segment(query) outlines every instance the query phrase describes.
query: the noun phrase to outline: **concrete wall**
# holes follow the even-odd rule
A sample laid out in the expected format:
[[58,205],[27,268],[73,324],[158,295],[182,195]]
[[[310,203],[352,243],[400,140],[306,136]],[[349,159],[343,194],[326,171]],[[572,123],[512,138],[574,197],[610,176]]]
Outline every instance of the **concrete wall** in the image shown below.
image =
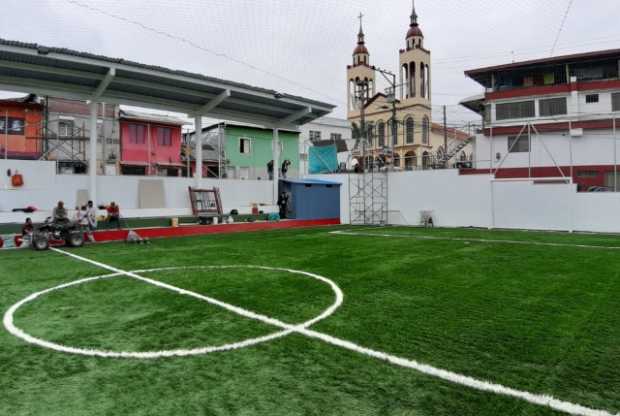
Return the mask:
[[[606,232],[620,232],[620,193],[577,193],[575,185],[553,184],[536,184],[531,181],[493,181],[489,175],[459,175],[457,170],[398,172],[389,174],[389,217],[392,224],[419,225],[421,211],[433,211],[436,225],[448,227],[477,227]],[[57,175],[54,162],[16,161],[0,161],[0,222],[22,222],[26,214],[9,212],[14,208],[33,205],[43,211],[33,216],[37,221],[46,217],[58,200],[63,200],[69,208],[75,206],[78,190],[88,190],[88,175]],[[123,215],[129,217],[170,216],[191,214],[187,188],[194,185],[193,180],[184,178],[164,178],[120,176],[99,176],[98,181],[100,199],[96,202],[103,205],[115,200],[121,207]],[[225,213],[236,208],[242,213],[250,212],[252,203],[264,204],[259,208],[266,212],[274,212],[278,209],[272,205],[272,182],[205,179],[201,186],[207,188],[220,187]],[[141,180],[163,181],[166,207],[161,209],[139,209],[138,187]],[[311,176],[341,183],[341,222],[349,223],[350,208],[349,174]],[[5,171],[17,169],[24,175],[25,185],[19,189],[12,189]]]
[[[11,213],[11,209],[33,206],[43,211],[33,217],[38,218],[47,216],[54,205],[61,199],[69,209],[76,205],[78,190],[88,190],[89,180],[88,175],[56,175],[55,162],[1,160],[0,165],[1,178],[0,183],[0,223],[21,221],[24,215]],[[191,208],[189,200],[188,187],[194,185],[194,179],[159,177],[109,176],[99,176],[97,180],[99,193],[97,204],[108,204],[113,200],[121,206],[123,216],[129,217],[149,217],[179,215],[191,215]],[[201,186],[205,188],[220,187],[224,213],[236,208],[241,213],[250,213],[252,203],[263,204],[261,209],[267,212],[277,212],[277,208],[272,206],[272,181],[251,181],[204,179]],[[161,209],[139,209],[138,187],[140,182],[145,180],[152,181],[162,181],[164,186],[165,207]],[[24,177],[24,187],[17,189],[11,189],[10,180],[6,175],[7,169],[18,170]]]
[[449,227],[467,226],[484,227],[490,226],[490,186],[489,177],[485,175],[479,175],[468,177],[459,175],[457,170],[444,170],[440,171],[419,171],[391,173],[388,179],[390,220],[394,222],[410,225],[419,225],[421,211],[433,211],[436,224]]
[[[471,227],[596,232],[620,232],[620,193],[577,193],[576,185],[556,184],[536,184],[530,180],[514,181],[493,180],[489,175],[459,175],[457,170],[425,171],[389,173],[389,220],[392,225],[419,225],[422,211],[433,211],[436,225],[444,227]],[[314,175],[311,177],[341,182],[341,222],[349,223],[349,175]]]

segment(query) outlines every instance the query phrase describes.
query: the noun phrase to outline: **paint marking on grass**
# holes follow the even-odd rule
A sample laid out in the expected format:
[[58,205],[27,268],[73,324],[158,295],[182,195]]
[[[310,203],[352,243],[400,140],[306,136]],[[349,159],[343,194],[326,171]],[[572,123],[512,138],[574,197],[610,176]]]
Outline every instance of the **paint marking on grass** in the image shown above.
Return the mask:
[[452,237],[428,236],[409,234],[372,233],[368,232],[350,231],[332,231],[328,233],[334,235],[372,237],[391,238],[409,238],[421,240],[440,241],[474,242],[488,244],[532,245],[535,246],[560,247],[566,247],[590,249],[609,250],[620,250],[620,246],[587,245],[583,244],[562,243],[542,242],[535,241],[515,240],[490,239],[476,238]]
[[[229,351],[252,346],[287,336],[298,330],[307,328],[332,315],[342,304],[344,296],[340,288],[332,281],[322,276],[307,272],[289,269],[260,266],[192,266],[172,267],[133,271],[126,271],[58,249],[51,249],[73,258],[113,272],[113,274],[82,279],[38,292],[31,295],[12,306],[4,315],[3,322],[6,329],[15,336],[29,343],[60,352],[105,358],[120,358],[153,359],[180,356],[192,356],[225,351]],[[180,349],[157,351],[134,352],[122,351],[111,351],[73,347],[51,342],[32,336],[16,326],[14,322],[14,316],[19,308],[45,294],[70,287],[91,282],[105,278],[117,277],[126,276],[151,285],[200,300],[229,311],[237,315],[274,326],[283,330],[263,336],[218,346],[212,346],[190,349]],[[239,269],[241,268],[256,269],[270,271],[280,271],[309,277],[329,286],[334,294],[335,301],[319,315],[301,324],[292,325],[200,294],[139,275],[138,273],[147,273],[176,270],[201,269]]]
[[[244,309],[203,295],[183,289],[152,279],[142,277],[137,273],[143,273],[167,270],[174,270],[178,268],[165,268],[136,271],[132,272],[123,270],[55,248],[54,251],[113,272],[113,274],[104,276],[85,279],[63,285],[63,288],[82,283],[86,280],[94,280],[109,277],[124,275],[158,287],[173,291],[182,295],[189,296],[223,308],[238,315],[277,327],[283,330],[267,336],[258,342],[263,342],[293,333],[297,333],[365,356],[381,360],[400,367],[411,369],[429,376],[477,390],[510,397],[572,415],[583,416],[620,416],[604,410],[599,410],[555,398],[549,395],[539,394],[519,390],[453,372],[415,361],[368,348],[359,345],[330,335],[309,329],[312,324],[331,315],[342,302],[343,296],[338,287],[329,279],[306,272],[294,271],[316,277],[337,289],[336,301],[334,305],[316,318],[302,325],[290,325],[273,318]],[[13,334],[18,336],[12,323],[12,314],[18,307],[13,306],[4,317],[5,327]],[[134,355],[122,356],[111,355],[110,357],[137,358],[157,358],[169,356],[164,353],[158,357]],[[54,288],[31,295],[20,303],[22,304],[32,300],[44,293],[58,289]],[[288,269],[281,269],[259,266],[251,266],[258,269],[290,271]],[[259,343],[249,339],[244,346],[254,345]],[[43,345],[38,342],[32,342],[39,345],[58,350],[54,345]],[[68,347],[59,350],[65,352],[76,352]],[[239,266],[223,266],[227,268],[234,268]],[[91,355],[106,356],[98,354],[86,354]]]

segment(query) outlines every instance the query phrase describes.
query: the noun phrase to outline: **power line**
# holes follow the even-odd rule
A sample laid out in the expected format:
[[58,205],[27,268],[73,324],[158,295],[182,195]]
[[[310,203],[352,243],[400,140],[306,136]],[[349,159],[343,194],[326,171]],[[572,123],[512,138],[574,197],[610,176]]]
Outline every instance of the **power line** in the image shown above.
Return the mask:
[[553,45],[549,56],[553,56],[554,53],[561,35],[563,30],[570,11],[573,4],[574,0],[569,0],[569,1],[559,29]]
[[81,2],[77,0],[63,0],[72,5],[86,9],[106,16],[110,18],[136,26],[144,30],[185,44],[201,51],[230,61],[247,67],[255,71],[268,75],[329,99],[334,101],[343,102],[324,93],[304,85],[296,81],[290,79],[237,58],[231,56],[225,53],[213,50],[182,36],[171,33],[145,24],[139,21],[130,19]]

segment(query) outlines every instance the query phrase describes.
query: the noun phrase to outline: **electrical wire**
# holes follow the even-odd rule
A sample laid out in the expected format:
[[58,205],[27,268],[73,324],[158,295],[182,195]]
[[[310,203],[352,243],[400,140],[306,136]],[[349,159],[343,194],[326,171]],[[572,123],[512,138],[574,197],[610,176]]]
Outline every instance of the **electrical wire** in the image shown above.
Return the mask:
[[550,56],[553,56],[554,53],[559,40],[562,33],[569,14],[573,4],[574,0],[569,0],[568,4],[555,40],[551,49]]

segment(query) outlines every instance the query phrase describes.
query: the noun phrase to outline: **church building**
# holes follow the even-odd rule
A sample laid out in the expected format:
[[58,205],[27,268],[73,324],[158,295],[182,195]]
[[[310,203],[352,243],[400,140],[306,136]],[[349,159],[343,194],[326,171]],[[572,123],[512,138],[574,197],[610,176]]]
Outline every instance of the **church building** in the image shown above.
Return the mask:
[[[348,97],[348,120],[352,123],[354,134],[363,136],[362,117],[367,131],[367,160],[369,154],[373,156],[375,163],[381,164],[391,161],[394,167],[406,170],[428,169],[442,165],[447,166],[459,162],[468,161],[471,157],[468,134],[454,129],[447,129],[448,141],[447,152],[445,147],[443,126],[432,122],[431,89],[431,52],[424,46],[424,35],[420,26],[414,3],[412,9],[405,47],[399,51],[399,69],[396,81],[396,91],[377,92],[376,85],[377,68],[371,65],[370,53],[366,45],[361,16],[357,45],[353,53],[353,64],[347,67]],[[396,122],[392,122],[395,106]]]

